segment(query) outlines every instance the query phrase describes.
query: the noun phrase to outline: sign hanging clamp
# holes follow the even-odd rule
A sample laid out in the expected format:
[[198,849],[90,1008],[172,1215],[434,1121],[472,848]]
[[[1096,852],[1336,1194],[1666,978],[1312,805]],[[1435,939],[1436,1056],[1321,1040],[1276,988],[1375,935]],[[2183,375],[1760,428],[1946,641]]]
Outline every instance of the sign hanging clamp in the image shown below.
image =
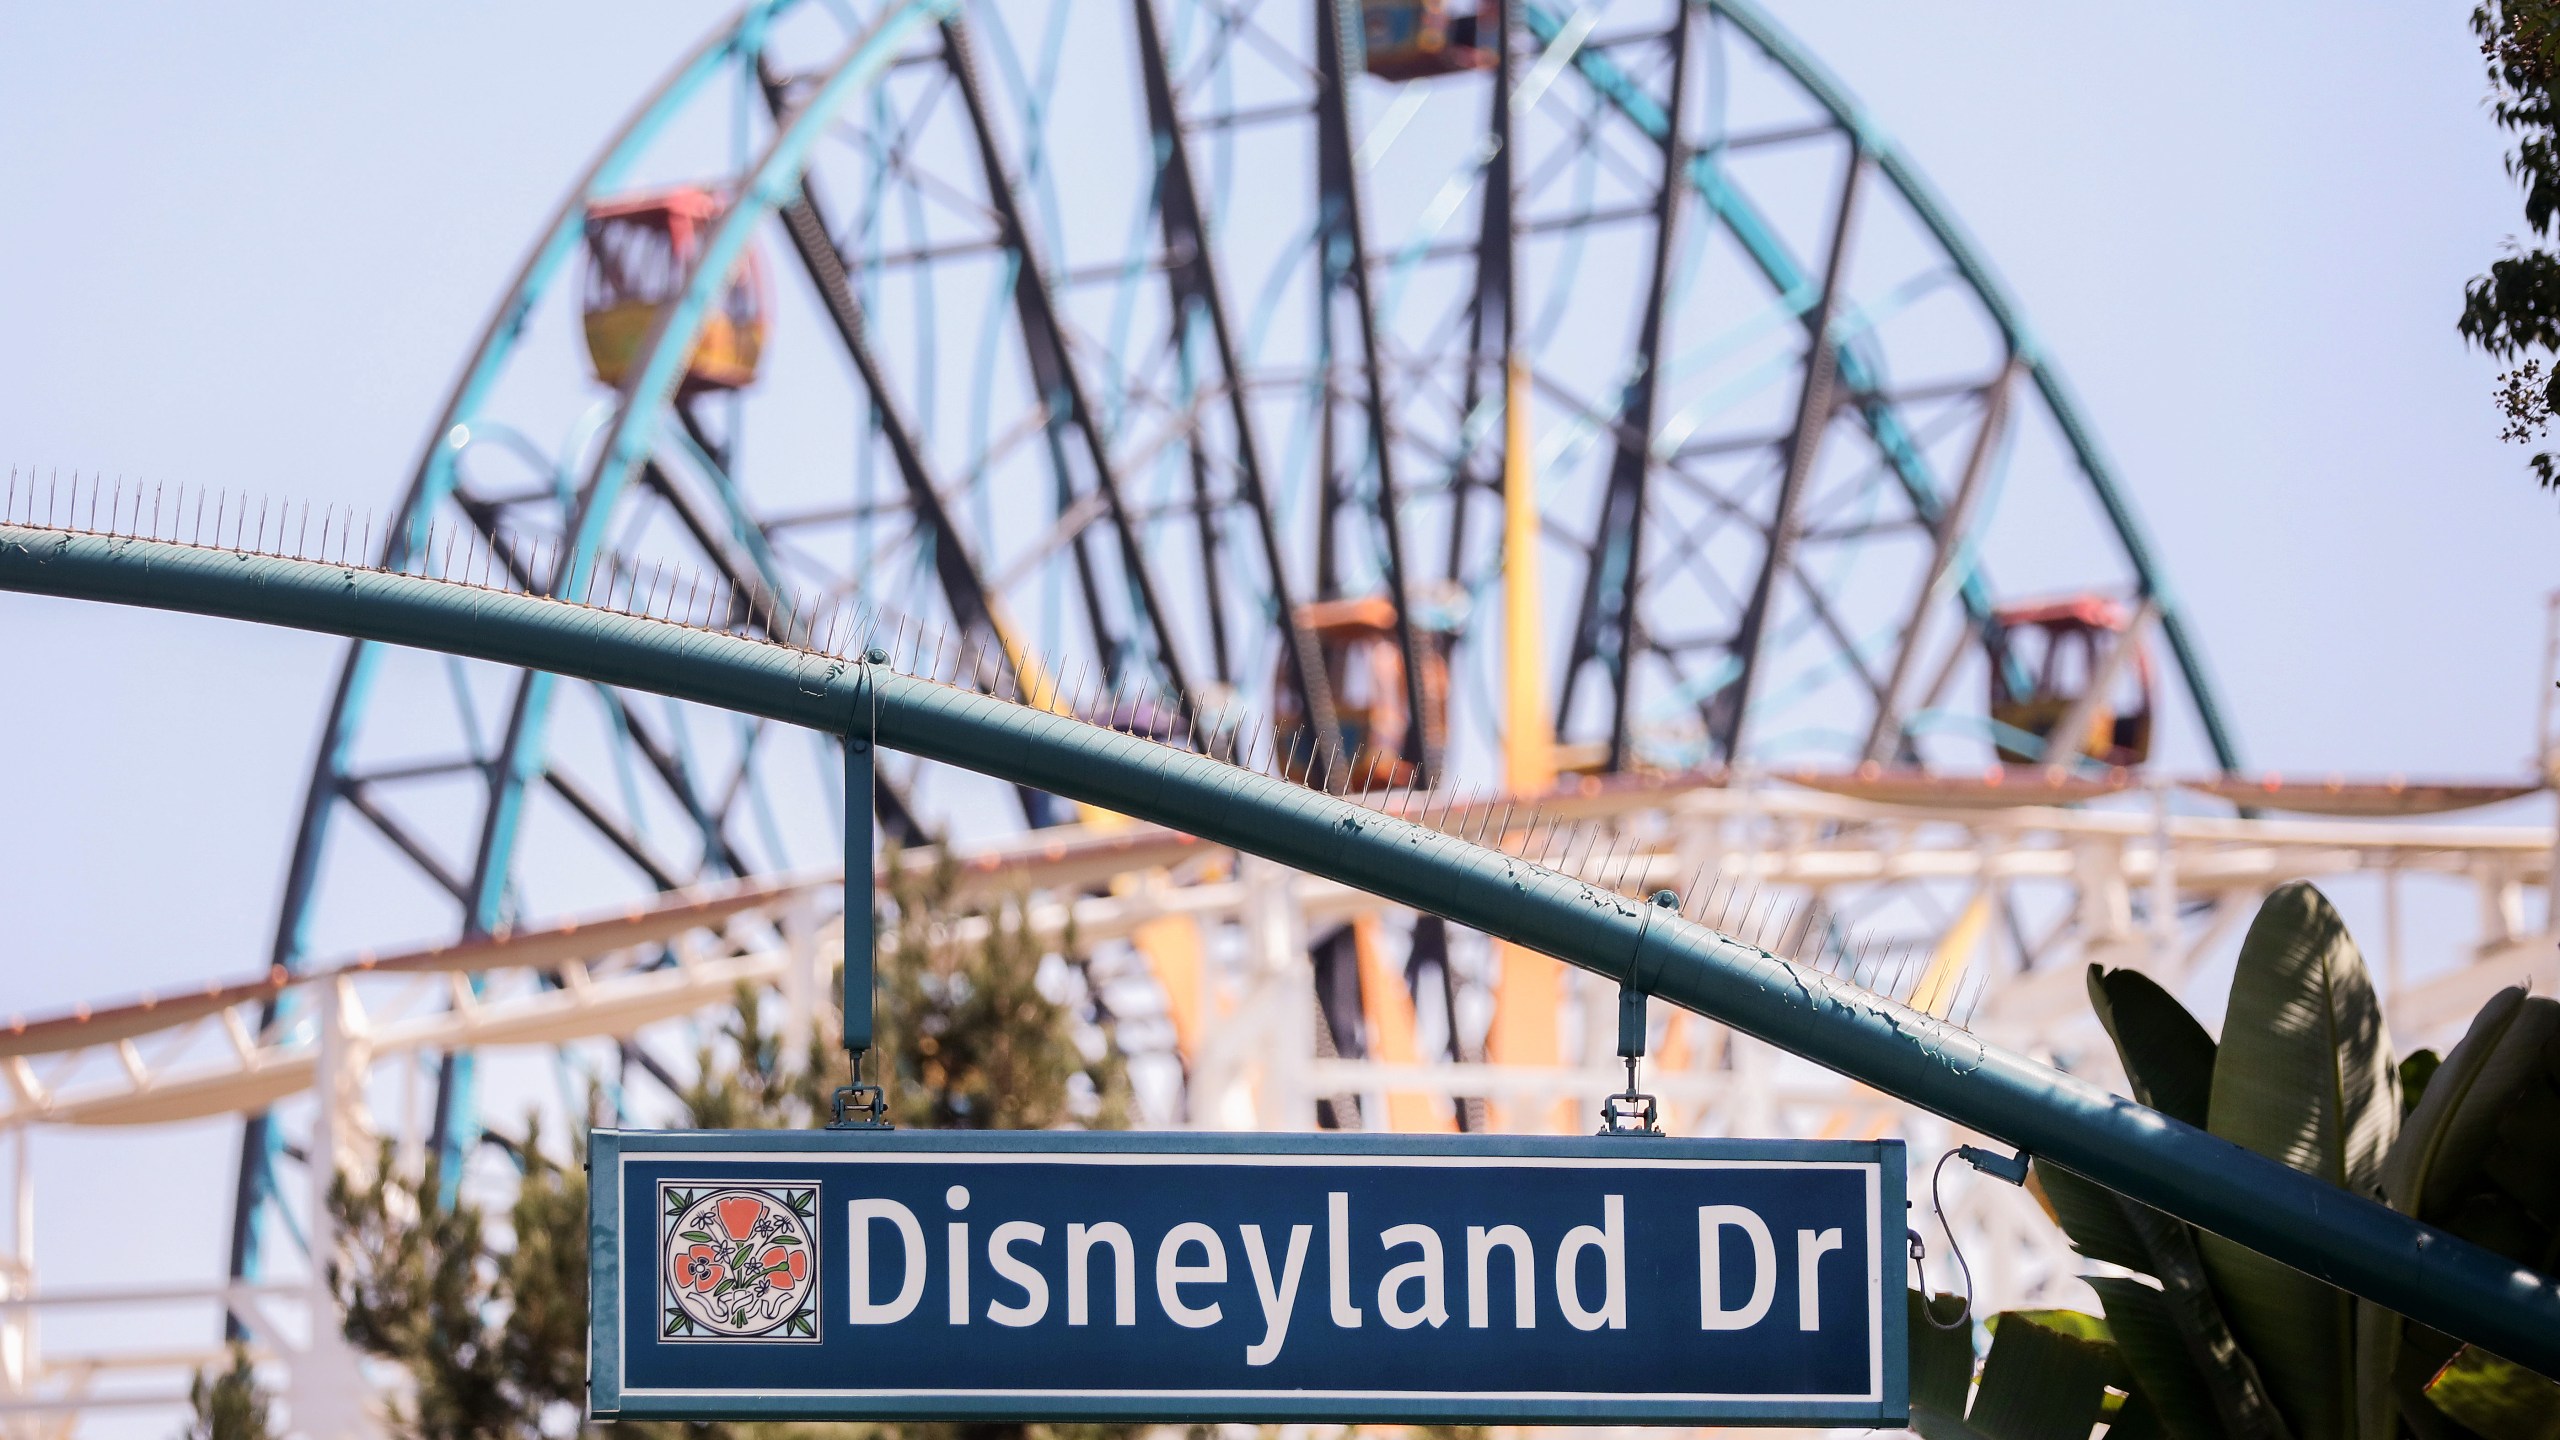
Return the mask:
[[1600,1136],[1662,1137],[1665,1133],[1660,1125],[1658,1100],[1640,1090],[1640,1063],[1646,1049],[1648,1025],[1648,996],[1642,986],[1639,968],[1654,909],[1676,910],[1680,899],[1674,890],[1656,891],[1644,915],[1628,974],[1620,983],[1618,1014],[1618,1053],[1627,1067],[1626,1091],[1603,1098]]

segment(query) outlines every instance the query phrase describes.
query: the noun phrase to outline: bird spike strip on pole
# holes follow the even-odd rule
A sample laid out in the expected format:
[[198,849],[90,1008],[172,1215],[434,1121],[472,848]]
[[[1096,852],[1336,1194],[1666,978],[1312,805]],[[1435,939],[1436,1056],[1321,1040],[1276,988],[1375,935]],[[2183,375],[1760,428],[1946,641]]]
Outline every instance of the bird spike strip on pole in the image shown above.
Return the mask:
[[1403,819],[1139,736],[755,635],[701,633],[686,624],[419,575],[291,558],[238,555],[185,543],[0,523],[0,588],[255,621],[431,650],[636,689],[841,735],[869,729],[881,745],[1148,821],[1369,892],[1613,978],[1632,973],[1640,989],[1960,1123],[2369,1300],[2546,1374],[2560,1375],[2560,1283],[2395,1211],[2011,1051],[1836,974],[1801,964],[1498,848],[1477,847]]

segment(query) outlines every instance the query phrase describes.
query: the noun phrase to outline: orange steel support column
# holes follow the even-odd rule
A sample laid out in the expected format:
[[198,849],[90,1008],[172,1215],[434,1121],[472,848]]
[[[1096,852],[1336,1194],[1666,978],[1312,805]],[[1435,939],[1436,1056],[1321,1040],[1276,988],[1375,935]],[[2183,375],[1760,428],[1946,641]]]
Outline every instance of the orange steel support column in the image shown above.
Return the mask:
[[[1371,1059],[1388,1064],[1416,1064],[1420,1062],[1413,1000],[1403,977],[1395,973],[1385,956],[1380,921],[1375,914],[1363,914],[1352,920],[1353,931]],[[1389,1090],[1387,1097],[1389,1129],[1402,1133],[1454,1132],[1457,1128],[1454,1110],[1445,1102],[1421,1093]]]
[[1205,1015],[1206,981],[1203,934],[1197,918],[1186,915],[1168,915],[1138,924],[1131,936],[1132,945],[1143,957],[1164,993],[1179,1052],[1187,1062],[1196,1058]]
[[[1531,455],[1528,370],[1517,355],[1510,358],[1506,382],[1504,488],[1505,777],[1508,790],[1519,797],[1541,796],[1553,788],[1556,776],[1554,742],[1544,686],[1541,601],[1538,570],[1538,512]],[[1487,1046],[1488,1060],[1498,1064],[1555,1065],[1562,1061],[1560,1037],[1565,986],[1561,962],[1507,942],[1495,941],[1499,973]],[[1553,1130],[1571,1128],[1568,1106],[1500,1107],[1499,1128]]]

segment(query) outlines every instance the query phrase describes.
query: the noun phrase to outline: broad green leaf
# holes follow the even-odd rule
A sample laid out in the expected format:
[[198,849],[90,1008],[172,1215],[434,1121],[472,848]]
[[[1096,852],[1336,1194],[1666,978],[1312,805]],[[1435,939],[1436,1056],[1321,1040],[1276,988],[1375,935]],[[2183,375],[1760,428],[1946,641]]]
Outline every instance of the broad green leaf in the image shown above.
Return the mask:
[[2202,1128],[2206,1123],[2218,1048],[2210,1035],[2176,999],[2149,977],[2126,968],[2110,971],[2092,963],[2087,980],[2092,1006],[2114,1043],[2137,1100],[2182,1122]]
[[2433,1077],[2388,1154],[2379,1179],[2382,1195],[2394,1208],[2437,1224],[2450,1220],[2450,1207],[2477,1182],[2480,1168],[2494,1144],[2504,1112],[2542,1063],[2542,1052],[2560,1030],[2560,1001],[2529,997],[2521,987],[2511,987],[2490,998]]
[[2071,1338],[2112,1345],[2113,1339],[2108,1324],[2102,1317],[2084,1312],[2062,1309],[2007,1310],[1990,1317],[1985,1326],[1996,1338],[2002,1325],[2015,1322],[2033,1323]]
[[2116,1192],[2039,1158],[2030,1167],[2031,1188],[2038,1194],[2079,1254],[2091,1259],[2150,1274],[2151,1258],[2127,1220]]
[[1931,1323],[1926,1308],[1932,1305],[1941,1315],[1956,1314],[1963,1303],[1954,1295],[1938,1295],[1931,1301],[1915,1290],[1906,1290],[1909,1346],[1909,1385],[1912,1409],[1912,1427],[1927,1440],[1976,1440],[1963,1418],[1972,1385],[1975,1363],[1970,1319],[1948,1330]]
[[[2462,1039],[2430,1076],[2383,1163],[2379,1192],[2394,1208],[2509,1252],[2532,1251],[2541,1228],[2505,1196],[2480,1192],[2499,1189],[2490,1174],[2494,1158],[2509,1150],[2506,1132],[2513,1129],[2521,1165],[2498,1165],[2530,1174],[2555,1168],[2548,1152],[2560,1143],[2560,1126],[2534,1126],[2531,1106],[2518,1104],[2519,1096],[2549,1088],[2544,1076],[2549,1053],[2560,1040],[2560,1003],[2511,986],[2484,1003]],[[2358,1304],[2358,1433],[2365,1440],[2395,1440],[2401,1417],[2423,1432],[2438,1425],[2412,1391],[2439,1361],[2445,1341],[2430,1335],[2422,1345],[2397,1313],[2369,1303]]]
[[697,1230],[679,1232],[678,1238],[698,1243],[717,1243],[712,1235],[705,1232]]
[[2008,1312],[1995,1318],[1994,1337],[1966,1423],[1990,1440],[2087,1440],[2104,1404],[2108,1386],[2130,1383],[2122,1361],[2113,1343],[2065,1331],[2104,1329],[2092,1316],[2061,1322],[2049,1312]]
[[2147,1394],[2138,1390],[2126,1397],[2110,1419],[2105,1434],[2105,1440],[2168,1440],[2172,1433],[2164,1428],[2160,1417]]
[[2426,1396],[2426,1387],[2459,1353],[2462,1344],[2440,1333],[2412,1324],[2405,1327],[2406,1333],[2391,1379],[2400,1425],[2418,1440],[2480,1440],[2476,1433],[2438,1409]]
[[[2287,1428],[2271,1401],[2256,1368],[2235,1339],[2208,1280],[2192,1229],[2182,1222],[2066,1170],[2038,1161],[2033,1173],[2058,1220],[2082,1254],[2157,1278],[2161,1288],[2138,1287],[2154,1299],[2196,1383],[2207,1387],[2208,1434],[2255,1440],[2289,1440]],[[2175,1434],[2196,1434],[2173,1394],[2158,1395],[2159,1422]],[[2129,1344],[2126,1357],[2138,1377],[2144,1374]],[[2091,1279],[2103,1297],[2108,1292],[2100,1280]],[[2112,1302],[2108,1322],[2116,1322]]]
[[[2316,887],[2298,881],[2279,888],[2263,904],[2241,948],[2213,1074],[2207,1127],[2215,1134],[2355,1193],[2370,1194],[2398,1127],[2397,1079],[2382,1015],[2359,953],[2334,907]],[[2295,1433],[2307,1440],[2343,1438],[2355,1423],[2355,1302],[2323,1282],[2219,1237],[2204,1235],[2200,1251],[2229,1321]]]
[[2220,1440],[2225,1434],[2213,1388],[2162,1292],[2138,1279],[2094,1276],[2085,1280],[2099,1296],[2111,1331],[2137,1389],[2147,1397],[2155,1426],[2176,1440]]
[[[2548,1239],[2560,1223],[2560,1043],[2546,1042],[2542,1049],[2543,1069],[2517,1088],[2501,1111],[2496,1142],[2482,1161],[2481,1176],[2538,1223],[2544,1243],[2527,1252],[2539,1269],[2551,1269],[2556,1258]],[[2544,1000],[2539,1005],[2560,1003]]]
[[2441,1066],[2441,1058],[2433,1049],[2421,1049],[2400,1060],[2398,1071],[2402,1102],[2401,1111],[2404,1123],[2423,1096],[2430,1082]]
[[2473,1346],[2467,1346],[2426,1386],[2426,1399],[2438,1409],[2487,1440],[2560,1440],[2560,1384]]

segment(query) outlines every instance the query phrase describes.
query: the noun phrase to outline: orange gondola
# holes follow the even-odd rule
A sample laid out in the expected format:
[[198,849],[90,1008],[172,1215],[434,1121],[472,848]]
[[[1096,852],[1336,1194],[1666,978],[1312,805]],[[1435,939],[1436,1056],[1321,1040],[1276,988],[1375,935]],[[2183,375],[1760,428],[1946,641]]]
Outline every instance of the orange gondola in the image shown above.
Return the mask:
[[[1365,787],[1392,789],[1410,785],[1415,768],[1407,757],[1412,728],[1404,661],[1396,630],[1394,603],[1383,595],[1308,603],[1298,608],[1298,620],[1320,649],[1348,764],[1333,761],[1334,774]],[[1454,637],[1442,630],[1422,628],[1417,635],[1423,663],[1422,692],[1433,734],[1445,728],[1449,685],[1448,656]],[[1275,685],[1279,730],[1284,737],[1300,731],[1308,722],[1284,661]],[[1314,757],[1312,740],[1301,740],[1285,762],[1292,776],[1303,779]]]

